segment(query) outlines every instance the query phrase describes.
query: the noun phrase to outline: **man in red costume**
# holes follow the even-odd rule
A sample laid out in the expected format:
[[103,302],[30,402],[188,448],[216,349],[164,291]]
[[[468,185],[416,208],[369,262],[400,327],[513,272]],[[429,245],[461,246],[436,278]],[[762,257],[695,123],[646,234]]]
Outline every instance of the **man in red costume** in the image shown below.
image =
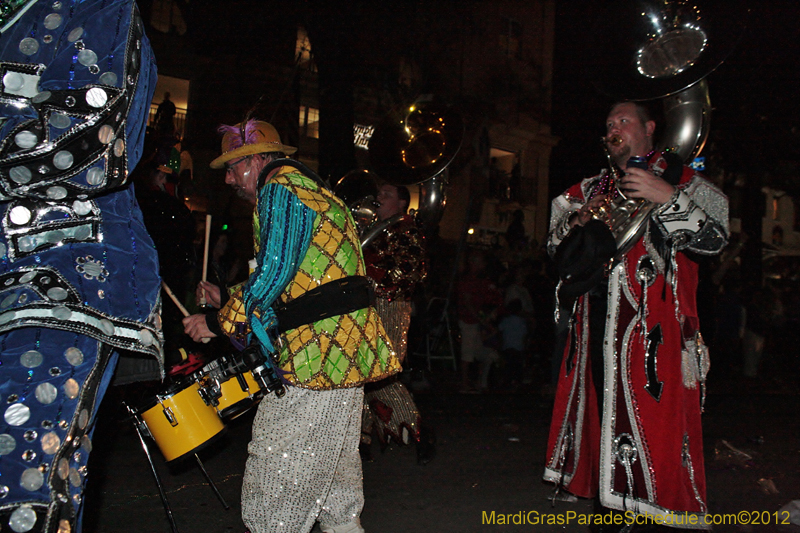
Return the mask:
[[[610,159],[620,168],[619,186],[629,197],[646,199],[656,205],[645,223],[643,234],[613,262],[605,277],[569,301],[561,291],[561,309],[569,315],[569,331],[561,365],[548,447],[545,479],[580,497],[596,497],[603,508],[630,512],[624,516],[646,515],[654,519],[659,515],[665,524],[685,529],[708,528],[703,520],[707,510],[702,440],[701,417],[705,376],[709,366],[708,353],[700,335],[696,301],[698,267],[693,257],[720,253],[729,235],[727,198],[717,188],[672,155],[653,151],[655,123],[642,105],[626,102],[613,105],[606,123]],[[553,257],[564,239],[580,225],[585,231],[593,213],[616,191],[607,172],[576,184],[553,201],[548,250]],[[644,157],[648,168],[634,168],[627,163],[632,156]]]
[[[378,205],[376,212],[380,224],[386,224],[385,229],[366,245],[363,250],[368,275],[376,284],[376,308],[393,347],[401,363],[405,361],[407,352],[408,332],[411,320],[414,294],[427,275],[424,237],[413,216],[407,214],[410,201],[410,192],[406,187],[387,184],[380,186],[376,200]],[[366,387],[360,451],[364,460],[371,460],[370,443],[374,428],[383,446],[391,439],[399,443],[407,444],[413,440],[417,445],[418,463],[427,464],[435,454],[432,430],[421,426],[420,413],[409,390],[394,376]]]

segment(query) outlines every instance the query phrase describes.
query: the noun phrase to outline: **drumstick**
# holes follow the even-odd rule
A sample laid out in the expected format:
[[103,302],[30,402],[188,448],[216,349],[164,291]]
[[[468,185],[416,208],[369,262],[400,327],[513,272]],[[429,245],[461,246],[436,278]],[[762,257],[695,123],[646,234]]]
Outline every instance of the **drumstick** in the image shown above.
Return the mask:
[[[202,281],[205,282],[207,281],[207,270],[209,247],[211,223],[211,218],[212,218],[210,214],[206,214],[205,234],[204,253],[202,272]],[[200,298],[199,305],[204,306],[207,304],[205,296],[205,292],[204,290]]]
[[[188,311],[181,303],[164,281],[162,279],[162,288],[185,317],[187,317],[191,314]],[[204,337],[201,342],[206,343],[210,342],[210,338]]]

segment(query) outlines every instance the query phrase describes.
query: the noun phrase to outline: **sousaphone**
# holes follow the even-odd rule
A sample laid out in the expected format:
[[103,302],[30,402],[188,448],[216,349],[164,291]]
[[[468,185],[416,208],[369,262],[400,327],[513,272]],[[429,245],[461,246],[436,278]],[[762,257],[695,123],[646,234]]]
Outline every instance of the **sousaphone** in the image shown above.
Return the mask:
[[348,206],[353,214],[360,231],[362,246],[366,246],[379,234],[403,218],[399,215],[383,221],[377,221],[376,205],[377,186],[380,181],[397,186],[419,185],[419,205],[414,214],[418,224],[424,229],[435,226],[441,218],[445,205],[445,189],[448,181],[447,168],[459,151],[464,133],[464,126],[460,115],[449,106],[428,95],[417,100],[414,104],[395,112],[377,124],[368,145],[370,165],[374,171],[356,170],[348,173],[334,186],[334,191]]
[[[464,125],[460,114],[450,106],[429,96],[420,98],[412,105],[385,119],[377,125],[368,145],[370,164],[375,173],[388,183],[397,186],[419,185],[419,206],[414,215],[418,223],[424,230],[433,227],[440,221],[446,204],[447,168],[460,150],[464,132]],[[367,243],[384,229],[377,225],[361,241]]]
[[[733,50],[744,31],[743,17],[731,3],[675,0],[648,1],[627,0],[615,2],[605,10],[592,32],[591,52],[594,83],[600,91],[619,100],[644,101],[662,99],[664,107],[665,126],[657,146],[657,150],[675,152],[685,163],[693,160],[702,150],[709,133],[711,106],[708,87],[705,78],[718,67]],[[605,207],[600,219],[608,224],[617,241],[618,255],[624,253],[641,236],[653,206],[651,202],[628,199],[622,195]]]

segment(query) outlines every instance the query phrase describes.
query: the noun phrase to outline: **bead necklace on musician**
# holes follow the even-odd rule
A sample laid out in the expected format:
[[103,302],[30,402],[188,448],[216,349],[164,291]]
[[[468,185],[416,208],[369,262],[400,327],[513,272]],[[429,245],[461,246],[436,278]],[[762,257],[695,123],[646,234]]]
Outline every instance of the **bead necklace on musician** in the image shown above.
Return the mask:
[[[548,248],[562,277],[557,294],[569,328],[563,351],[549,440],[545,479],[577,496],[594,498],[603,509],[629,510],[675,519],[686,513],[697,515],[699,525],[707,512],[700,415],[709,360],[700,332],[696,301],[698,266],[692,254],[712,255],[721,252],[729,235],[727,197],[710,182],[670,154],[655,152],[653,139],[656,125],[643,105],[626,101],[612,106],[606,122],[608,158],[621,169],[617,185],[606,172],[578,183],[553,200]],[[619,247],[606,225],[609,197],[618,185],[620,195],[653,203],[630,242]],[[610,254],[599,259],[591,255],[597,240],[610,240]],[[626,163],[633,156],[646,157],[647,169],[634,168]]]

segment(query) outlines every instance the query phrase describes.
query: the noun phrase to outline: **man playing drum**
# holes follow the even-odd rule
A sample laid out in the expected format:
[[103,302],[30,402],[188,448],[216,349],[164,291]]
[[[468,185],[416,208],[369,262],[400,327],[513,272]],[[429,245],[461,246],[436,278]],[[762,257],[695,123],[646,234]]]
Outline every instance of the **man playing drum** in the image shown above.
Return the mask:
[[[242,124],[222,127],[222,155],[212,162],[212,168],[226,168],[226,182],[254,206],[255,270],[244,284],[209,322],[204,314],[184,318],[185,331],[195,340],[215,336],[214,329],[235,339],[246,326],[250,342],[257,342],[266,360],[273,360],[287,391],[283,398],[270,393],[260,404],[254,423],[242,488],[242,519],[252,533],[281,532],[309,532],[317,520],[325,533],[363,532],[359,518],[363,505],[362,472],[358,451],[364,383],[379,380],[398,372],[400,367],[370,297],[357,230],[347,207],[315,179],[312,171],[285,156],[296,149],[282,144],[276,129],[266,122],[249,120]],[[209,302],[219,302],[219,289],[201,285]]]

